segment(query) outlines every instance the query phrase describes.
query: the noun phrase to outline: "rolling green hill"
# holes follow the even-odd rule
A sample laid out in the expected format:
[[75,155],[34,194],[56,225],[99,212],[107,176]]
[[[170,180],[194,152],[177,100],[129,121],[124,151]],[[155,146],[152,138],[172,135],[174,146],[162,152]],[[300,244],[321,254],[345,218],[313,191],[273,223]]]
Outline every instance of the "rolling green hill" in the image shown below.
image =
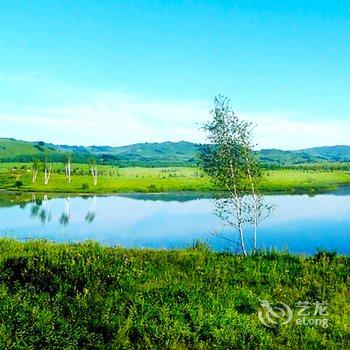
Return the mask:
[[313,163],[322,161],[322,159],[316,156],[312,156],[305,152],[284,151],[277,149],[264,149],[259,152],[260,159],[263,163],[272,164],[287,165],[296,164]]
[[124,164],[140,165],[144,164],[151,165],[163,164],[184,165],[188,165],[195,164],[196,158],[196,154],[198,150],[198,145],[189,142],[182,141],[178,142],[148,143],[141,143],[125,146],[118,147],[102,146],[90,146],[85,148],[73,146],[68,146],[62,145],[57,147],[60,151],[85,152],[101,158],[104,162],[115,161]]
[[346,162],[350,162],[350,146],[346,146],[338,145],[340,146],[326,147],[328,146],[322,147],[318,147],[297,151],[296,152],[298,154],[305,153],[312,157],[320,158],[320,159],[328,161]]
[[24,158],[30,158],[41,155],[45,154],[49,156],[57,152],[55,148],[51,146],[47,146],[42,142],[31,143],[31,142],[22,141],[10,138],[0,138],[0,159],[4,160],[8,159],[10,161],[14,159],[23,157]]
[[[65,161],[66,155],[67,152],[62,151],[55,145],[42,142],[44,141],[32,142],[23,141],[10,138],[0,138],[0,162],[30,162],[35,159],[39,159],[43,161],[46,159],[52,162],[61,162]],[[88,162],[89,158],[94,157],[87,151],[83,152],[84,147],[83,146],[80,152],[72,151],[72,157],[75,162],[82,163]]]
[[33,144],[28,142],[16,140],[14,139],[7,139],[3,138],[1,139],[0,140],[0,154],[2,158],[5,157],[11,157],[23,154],[33,155],[38,153],[39,150],[40,152],[40,146],[34,147],[37,146]]
[[[29,162],[36,158],[43,160],[46,158],[50,161],[61,162],[65,159],[67,152],[71,153],[73,161],[79,163],[87,163],[89,159],[93,158],[100,163],[109,164],[116,164],[122,166],[131,166],[135,165],[142,166],[187,166],[195,165],[196,161],[196,153],[198,152],[200,145],[185,141],[175,142],[151,143],[141,143],[125,146],[116,147],[106,146],[79,146],[57,145],[41,142],[29,142],[6,138],[0,138],[0,162]],[[283,166],[287,166],[301,164],[309,164],[329,162],[350,162],[350,146],[331,146],[327,147],[320,147],[291,151],[285,151],[277,149],[263,149],[257,153],[264,164],[275,164]]]

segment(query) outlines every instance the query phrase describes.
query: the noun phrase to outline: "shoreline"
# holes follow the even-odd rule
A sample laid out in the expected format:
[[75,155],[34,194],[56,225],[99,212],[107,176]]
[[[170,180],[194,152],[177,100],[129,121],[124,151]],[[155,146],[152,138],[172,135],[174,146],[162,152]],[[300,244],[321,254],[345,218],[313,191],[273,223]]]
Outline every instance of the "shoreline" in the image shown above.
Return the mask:
[[[209,194],[215,193],[215,190],[200,190],[192,189],[180,190],[154,191],[130,191],[98,192],[100,191],[92,192],[83,192],[48,190],[15,189],[0,188],[0,194],[20,194],[63,195],[90,196],[102,196],[137,195],[155,195],[188,194],[195,195],[196,193],[201,194]],[[315,195],[331,193],[344,189],[349,189],[350,194],[350,184],[344,183],[337,186],[332,186],[325,188],[308,188],[302,189],[302,188],[267,190],[259,191],[263,195],[269,196],[276,195]]]

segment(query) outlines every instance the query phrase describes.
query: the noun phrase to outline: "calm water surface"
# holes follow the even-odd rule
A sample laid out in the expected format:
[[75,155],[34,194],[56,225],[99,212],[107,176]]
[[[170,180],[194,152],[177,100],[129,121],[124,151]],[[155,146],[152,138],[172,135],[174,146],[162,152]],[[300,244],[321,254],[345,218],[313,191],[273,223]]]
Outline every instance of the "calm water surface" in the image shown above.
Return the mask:
[[[157,194],[90,197],[65,197],[47,199],[42,194],[31,197],[27,194],[23,199],[19,196],[0,194],[0,235],[23,240],[38,238],[53,240],[59,242],[78,242],[86,240],[95,240],[106,245],[118,245],[127,247],[180,248],[191,246],[195,241],[204,241],[217,250],[224,250],[232,248],[231,243],[212,234],[217,233],[230,237],[231,230],[212,214],[213,202],[204,195],[184,194],[161,195]],[[311,197],[307,195],[275,195],[266,197],[267,202],[274,203],[277,207],[272,216],[261,224],[258,239],[259,247],[285,249],[295,253],[314,253],[317,248],[336,250],[340,253],[350,254],[350,189],[344,189],[328,194],[321,194]]]

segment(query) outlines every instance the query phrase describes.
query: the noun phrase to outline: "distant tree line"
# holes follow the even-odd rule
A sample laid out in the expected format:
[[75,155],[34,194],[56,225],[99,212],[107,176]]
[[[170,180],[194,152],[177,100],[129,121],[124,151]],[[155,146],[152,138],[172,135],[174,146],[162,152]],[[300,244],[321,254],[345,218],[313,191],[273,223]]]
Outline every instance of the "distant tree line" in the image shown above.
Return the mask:
[[262,168],[266,170],[289,170],[312,171],[333,171],[337,170],[346,171],[350,171],[350,163],[321,163],[299,164],[289,165],[262,163]]
[[[156,167],[177,167],[181,166],[188,167],[196,166],[196,160],[194,159],[185,162],[183,161],[153,161],[148,159],[135,161],[131,161],[126,159],[122,159],[117,156],[108,154],[94,155],[88,154],[73,153],[71,158],[72,163],[81,164],[88,164],[91,159],[95,160],[97,164],[102,165],[114,165],[120,167],[130,167],[137,166],[153,168]],[[39,160],[43,162],[46,160],[53,163],[65,163],[65,154],[55,153],[51,154],[19,155],[17,156],[0,158],[0,163],[31,163],[34,158]]]

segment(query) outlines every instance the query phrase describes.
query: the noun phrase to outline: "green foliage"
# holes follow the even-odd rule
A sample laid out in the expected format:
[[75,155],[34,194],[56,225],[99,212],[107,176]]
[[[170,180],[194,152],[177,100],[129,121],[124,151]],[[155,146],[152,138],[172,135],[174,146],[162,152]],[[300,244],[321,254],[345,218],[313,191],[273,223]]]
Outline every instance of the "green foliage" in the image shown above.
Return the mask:
[[203,125],[202,129],[206,134],[208,144],[202,145],[199,155],[199,164],[203,171],[209,175],[214,185],[221,191],[227,191],[240,198],[240,190],[246,190],[248,183],[248,188],[254,187],[260,178],[261,174],[261,164],[252,149],[254,145],[252,138],[252,124],[240,119],[230,107],[228,98],[217,96],[214,101],[214,109],[210,112],[211,120]]
[[238,192],[243,186],[246,175],[244,157],[244,147],[241,142],[240,130],[245,127],[242,123],[230,108],[228,99],[220,96],[215,98],[213,110],[210,112],[212,119],[201,127],[207,136],[208,144],[202,145],[199,156],[200,160],[199,164],[203,171],[209,175],[215,187],[222,191],[233,191],[233,187]]
[[81,190],[88,190],[89,188],[89,184],[85,183],[83,183],[81,188],[83,189]]
[[22,181],[18,181],[18,179],[15,183],[15,187],[19,188],[23,186],[23,182]]
[[[187,349],[294,349],[298,348],[317,349],[344,349],[350,346],[348,327],[350,320],[349,295],[350,257],[334,256],[331,260],[326,256],[310,257],[294,256],[284,253],[271,252],[261,253],[244,258],[226,253],[215,253],[200,245],[187,250],[161,251],[109,248],[94,243],[72,244],[57,244],[39,241],[24,243],[3,238],[0,242],[0,348],[51,349],[91,348],[96,349]],[[260,298],[272,302],[283,301],[291,305],[303,300],[314,301],[325,300],[329,302],[329,328],[325,329],[317,325],[303,326],[289,324],[275,328],[267,328],[260,323],[257,316]]]

